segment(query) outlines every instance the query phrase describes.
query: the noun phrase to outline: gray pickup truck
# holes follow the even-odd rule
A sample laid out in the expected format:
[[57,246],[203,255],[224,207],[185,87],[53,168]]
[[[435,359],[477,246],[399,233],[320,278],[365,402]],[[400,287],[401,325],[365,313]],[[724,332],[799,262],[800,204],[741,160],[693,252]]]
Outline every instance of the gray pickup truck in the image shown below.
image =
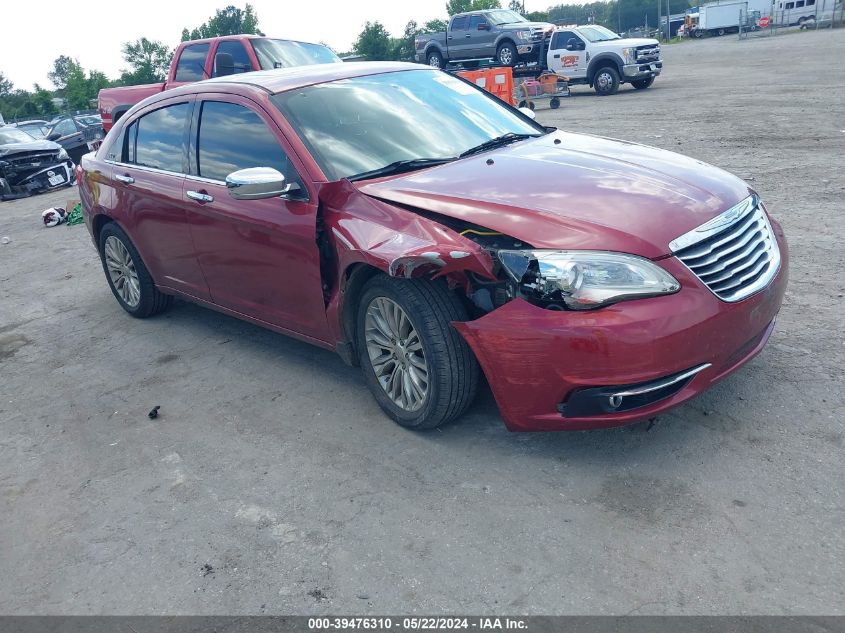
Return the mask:
[[539,55],[538,47],[553,29],[554,24],[539,22],[530,22],[517,12],[503,9],[495,9],[456,14],[451,19],[446,32],[420,33],[415,39],[416,61],[435,67],[442,67],[449,63],[493,58],[502,65],[512,66],[523,61],[535,61]]

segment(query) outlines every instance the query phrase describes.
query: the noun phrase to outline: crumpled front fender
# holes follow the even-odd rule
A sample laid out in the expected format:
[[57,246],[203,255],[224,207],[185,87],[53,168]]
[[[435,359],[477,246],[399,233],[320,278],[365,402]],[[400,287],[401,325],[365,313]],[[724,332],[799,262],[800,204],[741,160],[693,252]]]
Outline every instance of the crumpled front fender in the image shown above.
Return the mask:
[[341,323],[342,300],[346,271],[356,263],[363,263],[378,269],[393,277],[410,278],[429,275],[433,278],[445,277],[452,288],[468,286],[467,273],[471,272],[488,279],[495,279],[492,256],[476,243],[432,219],[409,210],[362,194],[348,179],[322,185],[318,194],[323,231],[335,261],[328,272],[334,277],[326,280],[331,293],[327,310],[330,324],[340,342],[346,340]]

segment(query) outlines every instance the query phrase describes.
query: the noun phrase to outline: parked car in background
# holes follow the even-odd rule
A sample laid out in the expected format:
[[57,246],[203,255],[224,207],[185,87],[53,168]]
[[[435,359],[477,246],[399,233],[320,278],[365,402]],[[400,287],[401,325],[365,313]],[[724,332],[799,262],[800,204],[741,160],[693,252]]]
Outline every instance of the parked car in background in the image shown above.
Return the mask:
[[173,294],[331,350],[362,369],[365,381],[383,410],[399,424],[414,429],[433,428],[461,415],[471,405],[483,369],[507,426],[513,430],[583,429],[618,425],[654,416],[699,394],[746,363],[762,349],[772,331],[787,283],[788,255],[783,233],[752,189],[739,178],[696,160],[655,148],[548,128],[480,88],[443,72],[415,64],[361,62],[269,71],[211,80],[151,97],[118,122],[97,153],[83,156],[79,188],[85,220],[101,258],[106,279],[119,305],[133,317],[148,317],[166,309]]
[[642,38],[622,38],[611,30],[599,25],[583,25],[585,26],[557,27],[553,32],[547,56],[547,65],[550,70],[570,78],[570,85],[585,84],[592,86],[598,95],[613,95],[622,83],[630,83],[636,90],[650,87],[661,72],[663,65],[659,43],[656,39]]
[[543,22],[531,22],[515,11],[503,9],[457,13],[451,18],[446,31],[419,34],[415,38],[416,61],[440,68],[448,63],[492,58],[502,65],[512,66],[522,61],[539,61],[539,47],[555,25]]
[[31,136],[37,139],[45,138],[47,134],[47,121],[41,120],[31,120],[29,121],[24,121],[11,124],[11,126],[26,132]]
[[324,45],[249,35],[235,35],[199,40],[188,41],[180,44],[174,54],[167,80],[162,83],[103,89],[98,94],[98,106],[104,130],[108,132],[114,123],[134,105],[147,97],[178,86],[210,78],[252,71],[314,64],[335,63],[343,61],[330,49]]
[[83,155],[91,150],[95,142],[99,141],[103,138],[104,133],[101,127],[87,126],[82,124],[74,116],[59,116],[48,124],[45,138],[62,146],[70,156],[74,163],[79,163]]
[[74,165],[66,152],[60,145],[47,140],[34,138],[26,132],[16,127],[2,126],[0,130],[0,199],[4,200],[27,196],[33,193],[71,185],[75,179]]

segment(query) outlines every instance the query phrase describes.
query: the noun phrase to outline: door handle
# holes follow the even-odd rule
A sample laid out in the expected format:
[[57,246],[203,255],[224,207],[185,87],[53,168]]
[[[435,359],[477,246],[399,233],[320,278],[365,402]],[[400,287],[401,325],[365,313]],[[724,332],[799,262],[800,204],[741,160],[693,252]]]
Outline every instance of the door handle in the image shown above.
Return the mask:
[[116,175],[115,178],[118,181],[125,184],[132,184],[135,182],[133,177],[132,177],[128,175]]
[[560,54],[554,54],[553,58],[556,59],[560,59]]
[[214,201],[213,196],[203,193],[195,191],[187,191],[186,196],[191,199],[197,201],[201,203],[209,203]]

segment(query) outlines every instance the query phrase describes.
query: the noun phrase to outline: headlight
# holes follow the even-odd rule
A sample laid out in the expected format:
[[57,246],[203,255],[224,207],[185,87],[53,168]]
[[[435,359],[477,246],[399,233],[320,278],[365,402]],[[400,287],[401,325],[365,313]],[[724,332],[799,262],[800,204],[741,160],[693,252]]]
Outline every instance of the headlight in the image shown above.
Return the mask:
[[61,160],[66,160],[70,159],[68,154],[64,148],[61,148],[58,155],[58,159]]
[[623,57],[626,64],[631,64],[636,63],[636,48],[623,48],[622,51]]
[[515,33],[517,34],[516,35],[519,39],[526,40],[526,41],[531,39],[531,31],[519,31]]
[[676,279],[662,268],[644,258],[629,254],[600,251],[584,251],[504,250],[497,253],[500,261],[509,275],[519,286],[522,293],[545,302],[563,302],[569,309],[592,309],[621,301],[673,293],[681,288]]

